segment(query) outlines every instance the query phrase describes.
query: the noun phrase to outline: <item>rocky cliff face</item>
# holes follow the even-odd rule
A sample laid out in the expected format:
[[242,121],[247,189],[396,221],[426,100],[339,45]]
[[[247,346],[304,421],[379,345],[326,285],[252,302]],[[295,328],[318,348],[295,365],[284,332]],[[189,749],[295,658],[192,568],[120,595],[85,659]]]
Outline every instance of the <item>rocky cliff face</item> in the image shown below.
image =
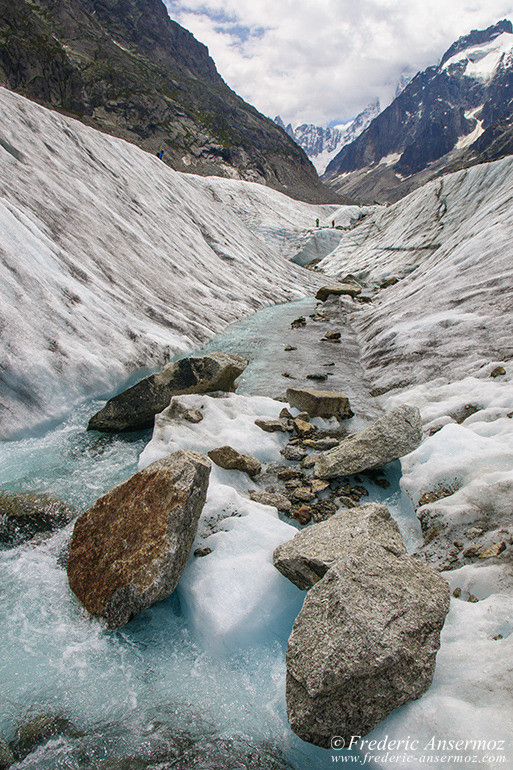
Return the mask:
[[130,141],[153,153],[164,150],[163,160],[176,169],[206,175],[212,174],[261,182],[297,198],[318,202],[333,200],[333,194],[322,185],[306,156],[282,130],[235,94],[223,81],[205,47],[187,31],[171,20],[161,0],[18,0],[14,5],[8,0],[0,0],[0,83],[46,106],[66,112],[95,128]]
[[513,114],[513,27],[510,21],[504,20],[486,30],[474,31],[455,42],[443,56],[440,64],[420,72],[355,141],[344,147],[326,169],[325,180],[338,190],[352,195],[362,202],[384,202],[396,200],[431,178],[443,172],[484,160],[492,160],[503,156],[511,145],[511,118]]

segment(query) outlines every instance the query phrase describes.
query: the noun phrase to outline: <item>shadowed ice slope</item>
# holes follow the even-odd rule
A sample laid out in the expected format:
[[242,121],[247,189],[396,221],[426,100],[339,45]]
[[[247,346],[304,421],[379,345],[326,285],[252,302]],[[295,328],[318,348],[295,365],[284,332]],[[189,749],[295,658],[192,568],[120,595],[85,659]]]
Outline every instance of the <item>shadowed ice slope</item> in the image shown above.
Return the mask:
[[300,297],[313,289],[312,275],[285,260],[295,251],[298,234],[334,207],[308,205],[253,183],[191,176],[174,172],[156,158],[123,141],[102,134],[41,107],[4,89],[0,89],[0,108],[5,118],[0,134],[0,326],[2,330],[2,371],[0,383],[0,436],[6,437],[46,419],[61,415],[87,394],[109,391],[138,368],[160,366],[173,355],[197,345],[234,320],[264,304]]

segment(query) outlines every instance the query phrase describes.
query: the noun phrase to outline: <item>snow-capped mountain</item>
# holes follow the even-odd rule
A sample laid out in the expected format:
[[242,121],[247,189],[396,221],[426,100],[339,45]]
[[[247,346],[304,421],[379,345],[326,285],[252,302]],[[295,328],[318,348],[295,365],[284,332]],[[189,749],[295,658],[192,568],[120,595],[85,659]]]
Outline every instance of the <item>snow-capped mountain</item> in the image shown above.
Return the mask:
[[352,120],[346,123],[325,128],[311,124],[303,124],[294,129],[290,123],[286,127],[280,115],[275,117],[274,122],[286,131],[306,153],[314,165],[319,174],[323,174],[328,164],[346,144],[354,141],[368,126],[371,122],[380,112],[380,106],[379,99],[376,99]]
[[507,154],[504,144],[497,141],[498,125],[513,116],[513,27],[510,21],[503,20],[485,30],[472,32],[456,41],[443,56],[439,65],[430,67],[414,77],[391,103],[354,142],[343,147],[327,168],[324,179],[336,189],[362,202],[394,201],[440,173],[483,160],[481,155],[494,139],[496,148],[486,159],[491,160]]
[[305,229],[313,226],[316,218],[330,218],[335,207],[301,203],[259,184],[175,172],[154,156],[129,143],[109,136],[0,88],[0,110],[5,117],[0,144],[0,277],[2,348],[0,391],[0,437],[4,438],[49,419],[63,415],[86,396],[110,391],[137,369],[157,368],[176,354],[196,347],[225,326],[264,305],[309,294],[320,279],[288,261],[299,248]]

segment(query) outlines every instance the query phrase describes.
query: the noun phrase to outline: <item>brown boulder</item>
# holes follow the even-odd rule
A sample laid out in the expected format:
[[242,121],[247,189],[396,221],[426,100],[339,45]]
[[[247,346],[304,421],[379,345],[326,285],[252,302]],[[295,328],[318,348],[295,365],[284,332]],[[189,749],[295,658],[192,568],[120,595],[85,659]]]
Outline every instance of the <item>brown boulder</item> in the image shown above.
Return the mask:
[[335,284],[331,285],[327,285],[320,288],[315,296],[317,300],[324,302],[330,295],[341,296],[345,295],[354,298],[358,296],[361,292],[361,288],[357,286],[349,284]]
[[79,517],[75,525],[69,553],[68,576],[70,587],[87,610],[93,615],[105,618],[110,628],[117,628],[126,624],[139,612],[170,595],[176,586],[188,559],[207,492],[210,464],[205,455],[186,450],[180,450],[150,465],[110,491]]
[[209,451],[208,455],[213,462],[220,467],[229,470],[236,470],[248,473],[248,475],[253,476],[259,474],[261,470],[261,464],[259,460],[249,455],[243,454],[231,447],[227,445]]
[[347,419],[353,416],[348,397],[344,394],[340,392],[322,390],[298,388],[288,388],[286,392],[286,397],[288,402],[291,406],[301,410],[305,410],[311,417],[319,417],[328,418],[334,416],[338,419]]

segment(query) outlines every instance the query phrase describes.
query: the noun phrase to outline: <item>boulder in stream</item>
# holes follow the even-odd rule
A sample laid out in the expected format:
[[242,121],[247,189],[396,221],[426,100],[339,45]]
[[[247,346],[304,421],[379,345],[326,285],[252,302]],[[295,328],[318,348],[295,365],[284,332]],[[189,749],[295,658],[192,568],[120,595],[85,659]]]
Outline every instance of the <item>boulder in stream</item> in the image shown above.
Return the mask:
[[5,770],[15,763],[15,758],[8,744],[4,739],[0,737],[0,770]]
[[337,561],[347,556],[355,548],[367,543],[376,543],[397,555],[405,554],[406,550],[396,523],[385,506],[377,503],[369,503],[360,507],[335,514],[328,519],[299,532],[293,539],[277,547],[273,554],[274,565],[281,573],[302,590],[307,590],[320,580]]
[[111,628],[121,627],[146,608],[170,595],[176,586],[189,557],[207,492],[210,464],[206,456],[189,450],[181,450],[153,463],[107,493],[77,519],[71,542],[68,564],[69,586],[87,610],[93,615],[105,618]]
[[159,372],[146,378],[108,401],[104,408],[94,415],[89,421],[88,429],[106,432],[122,432],[142,429],[153,426],[154,416],[164,410],[170,403],[172,397],[184,394],[201,394],[218,391],[233,391],[235,381],[248,364],[247,360],[235,355],[222,352],[214,352],[205,356],[184,358],[169,364]]
[[339,736],[348,741],[354,735],[364,736],[380,723],[395,708],[422,695],[431,684],[442,626],[449,608],[449,590],[446,581],[429,566],[404,553],[394,553],[376,542],[365,541],[335,563],[308,592],[289,639],[286,656],[287,668],[286,694],[288,718],[293,731],[306,741],[329,749],[332,736]]
[[384,415],[368,427],[356,434],[343,439],[338,446],[330,450],[316,454],[315,458],[314,473],[316,477],[325,479],[345,476],[380,467],[405,455],[417,448],[422,439],[422,425],[419,409],[408,405],[400,405]]
[[347,283],[348,284],[337,284],[322,286],[317,292],[315,296],[317,300],[324,302],[330,296],[341,296],[345,295],[354,298],[360,294],[362,290],[359,286]]
[[42,532],[51,532],[64,526],[70,522],[74,514],[73,510],[64,502],[45,493],[32,493],[4,491],[0,493],[0,542],[4,544],[17,545]]

